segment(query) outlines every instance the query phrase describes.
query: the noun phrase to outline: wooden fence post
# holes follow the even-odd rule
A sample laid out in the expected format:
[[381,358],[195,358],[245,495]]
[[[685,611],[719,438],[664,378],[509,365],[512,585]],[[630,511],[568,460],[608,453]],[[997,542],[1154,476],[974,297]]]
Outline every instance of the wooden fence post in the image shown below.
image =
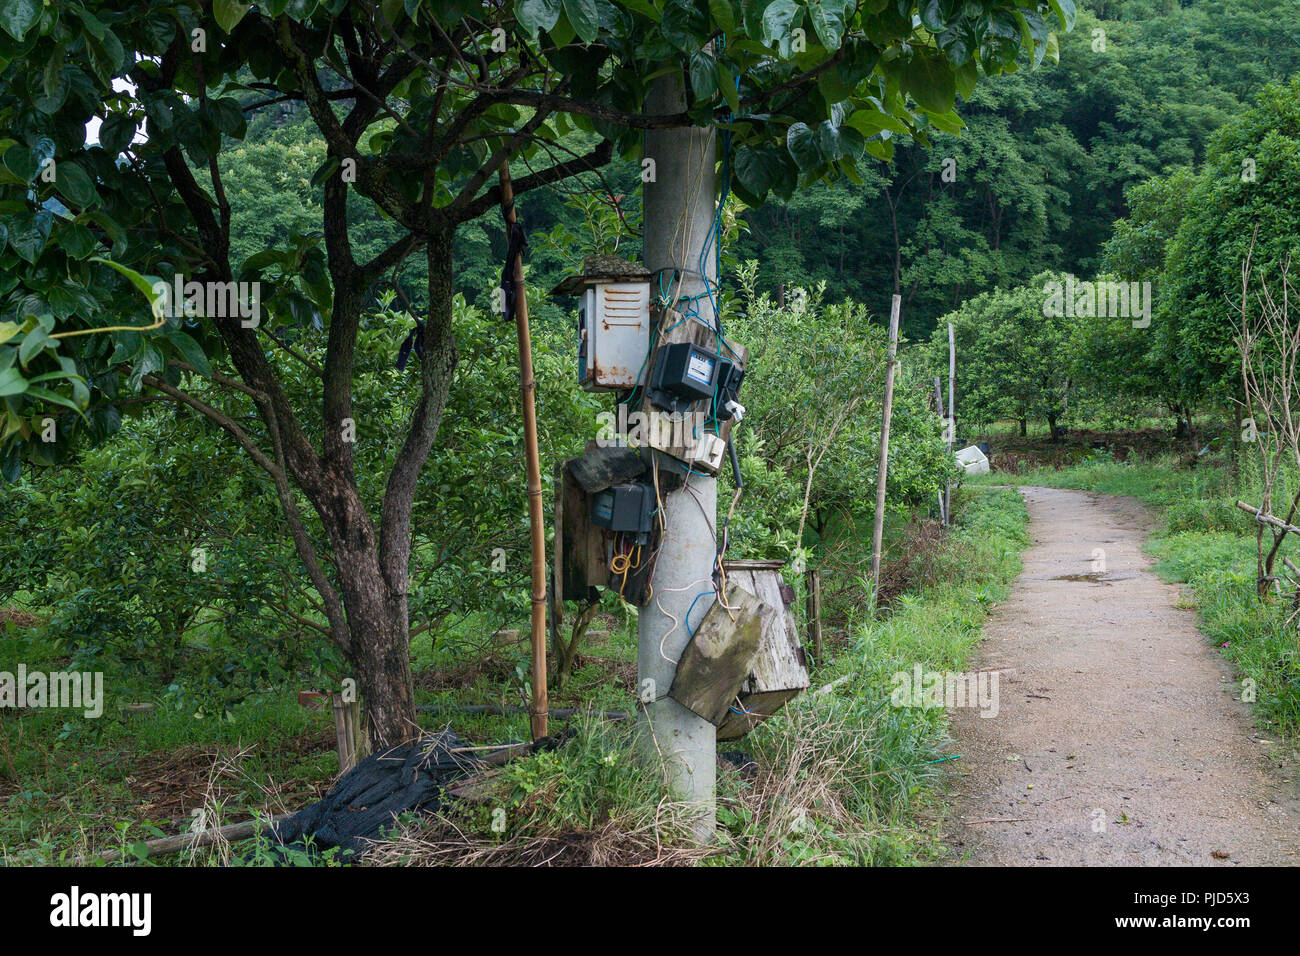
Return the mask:
[[339,760],[339,773],[346,773],[369,754],[369,739],[359,701],[345,702],[342,695],[338,693],[331,693],[330,698],[336,732],[336,743]]
[[[949,433],[949,422],[945,414],[940,376],[935,375],[934,380],[936,408],[940,417],[944,419],[945,425],[945,434]],[[944,488],[938,490],[938,509],[941,523],[945,528],[948,524],[947,501],[948,483],[946,479]],[[948,445],[949,454],[951,451],[951,441]]]
[[819,570],[809,567],[806,572],[807,612],[809,631],[812,641],[815,661],[820,664],[822,659],[823,641],[821,614],[821,600],[820,577]]
[[888,459],[888,448],[892,408],[901,305],[901,295],[895,294],[892,300],[884,400],[883,405],[874,521],[873,530],[871,571],[872,579],[872,602],[874,607],[878,595],[882,545]]
[[[955,439],[955,377],[956,371],[955,348],[955,333],[953,323],[948,323],[949,353],[948,404],[947,412],[948,416],[948,435],[947,450],[951,460]],[[944,498],[944,505],[945,525],[951,521],[951,479],[946,484]]]

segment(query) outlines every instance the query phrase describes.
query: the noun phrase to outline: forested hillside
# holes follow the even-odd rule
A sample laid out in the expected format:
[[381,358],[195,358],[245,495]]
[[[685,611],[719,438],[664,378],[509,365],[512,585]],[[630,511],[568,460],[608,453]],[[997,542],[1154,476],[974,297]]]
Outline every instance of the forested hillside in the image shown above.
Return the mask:
[[[1204,163],[1212,132],[1257,101],[1263,86],[1300,72],[1300,49],[1292,0],[1119,0],[1082,4],[1076,28],[1060,37],[1059,62],[988,79],[959,110],[964,129],[931,129],[927,145],[886,130],[878,150],[891,160],[864,167],[861,182],[820,183],[751,211],[730,200],[745,226],[723,252],[733,266],[750,258],[759,262],[758,289],[769,292],[824,282],[827,301],[856,301],[883,315],[893,292],[903,293],[904,330],[914,338],[928,334],[938,317],[990,287],[1017,285],[1046,270],[1087,276],[1103,268],[1103,248],[1131,207],[1127,192],[1148,179]],[[244,145],[222,159],[244,171],[239,188],[255,200],[237,212],[242,248],[252,251],[270,239],[285,240],[312,215],[313,177],[325,157],[324,141],[312,135],[304,110],[272,106],[252,118]],[[530,257],[532,281],[544,289],[575,268],[586,250],[613,251],[634,259],[639,251],[639,166],[615,159],[593,182],[595,195],[566,188],[527,197],[521,204],[526,225],[535,235],[557,231],[554,242],[535,241]],[[505,234],[494,221],[465,226],[458,259],[457,286],[473,303],[497,286]],[[393,232],[380,221],[365,227],[367,247],[382,248]],[[418,282],[405,291],[420,302]]]
[[1300,67],[1295,5],[1286,0],[1194,0],[1183,2],[1083,3],[1075,30],[1061,38],[1059,63],[996,78],[982,85],[961,112],[966,128],[959,134],[935,130],[928,150],[901,136],[892,164],[875,166],[862,187],[847,183],[804,191],[785,203],[769,205],[745,215],[753,229],[739,241],[737,256],[758,258],[770,283],[805,284],[825,280],[831,298],[849,297],[885,314],[892,292],[903,293],[905,326],[912,335],[927,333],[939,316],[991,287],[1021,284],[1043,270],[1089,275],[1102,268],[1102,248],[1128,210],[1126,191],[1151,177],[1204,162],[1211,135],[1222,124],[1256,102],[1266,82],[1289,79]]

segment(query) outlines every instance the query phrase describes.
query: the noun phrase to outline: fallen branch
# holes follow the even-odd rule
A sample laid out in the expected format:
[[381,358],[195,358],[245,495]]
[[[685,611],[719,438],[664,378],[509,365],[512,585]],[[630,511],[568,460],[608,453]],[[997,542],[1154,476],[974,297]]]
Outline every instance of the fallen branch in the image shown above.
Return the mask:
[[[252,837],[259,828],[276,825],[293,814],[285,813],[266,819],[256,819],[197,832],[161,838],[144,842],[145,857],[168,855],[186,849],[195,849],[223,841],[231,842]],[[72,865],[85,866],[96,860],[115,862],[128,856],[127,850],[110,850],[75,858]]]

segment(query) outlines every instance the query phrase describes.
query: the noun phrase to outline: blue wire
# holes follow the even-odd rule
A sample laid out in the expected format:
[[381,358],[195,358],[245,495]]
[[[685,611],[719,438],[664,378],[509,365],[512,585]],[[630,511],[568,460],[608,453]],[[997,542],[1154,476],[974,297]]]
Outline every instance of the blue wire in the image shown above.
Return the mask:
[[711,589],[710,591],[702,592],[696,596],[689,607],[685,617],[689,636],[693,638],[694,631],[689,624],[689,617],[696,603],[701,597],[715,594]]

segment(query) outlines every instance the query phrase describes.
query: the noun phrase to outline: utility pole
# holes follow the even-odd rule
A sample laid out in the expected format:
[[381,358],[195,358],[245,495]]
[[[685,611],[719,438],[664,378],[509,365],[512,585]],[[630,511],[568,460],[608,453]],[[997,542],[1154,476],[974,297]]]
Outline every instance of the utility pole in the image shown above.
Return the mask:
[[[638,616],[638,690],[642,703],[640,723],[646,754],[664,763],[670,785],[679,798],[698,806],[693,829],[702,841],[711,838],[715,828],[716,730],[713,724],[668,697],[679,657],[690,639],[690,627],[697,626],[714,601],[712,577],[716,558],[716,478],[700,475],[683,475],[690,484],[663,497],[665,528],[652,582],[654,595]],[[708,240],[719,192],[715,130],[691,127],[646,131],[643,157],[653,161],[653,177],[644,181],[643,259],[650,271],[680,269],[680,287],[672,282],[670,295],[684,298],[706,292],[700,266],[716,290],[715,239]],[[657,79],[646,98],[647,114],[677,113],[687,108],[679,71]],[[712,297],[705,296],[694,302],[701,320],[716,327]],[[681,466],[660,455],[660,469],[682,473]],[[668,291],[673,272],[664,273],[664,289]]]

